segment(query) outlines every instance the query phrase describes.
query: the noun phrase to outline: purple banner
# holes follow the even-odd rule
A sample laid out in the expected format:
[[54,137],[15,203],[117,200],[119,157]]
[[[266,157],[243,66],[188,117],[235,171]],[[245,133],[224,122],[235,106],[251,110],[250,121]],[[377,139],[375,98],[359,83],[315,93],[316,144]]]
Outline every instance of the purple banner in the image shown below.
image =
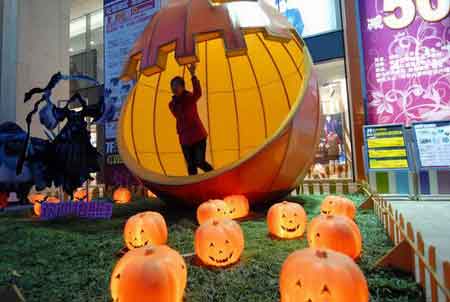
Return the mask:
[[359,0],[364,61],[365,65],[367,95],[368,101],[367,106],[368,120],[369,124],[380,124],[403,123],[408,125],[415,121],[441,120],[450,118],[450,2],[446,0]]
[[112,215],[113,204],[105,202],[71,202],[51,203],[47,203],[45,202],[41,204],[41,211],[40,220],[50,220],[55,219],[61,217],[74,216],[82,218],[91,219],[110,219]]

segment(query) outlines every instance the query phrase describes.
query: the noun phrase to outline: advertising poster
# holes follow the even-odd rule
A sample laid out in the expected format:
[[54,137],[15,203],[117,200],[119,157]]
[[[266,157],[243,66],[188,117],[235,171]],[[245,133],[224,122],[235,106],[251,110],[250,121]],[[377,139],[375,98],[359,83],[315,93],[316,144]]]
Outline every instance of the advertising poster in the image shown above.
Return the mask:
[[117,122],[119,118],[121,107],[134,83],[132,82],[124,82],[119,80],[125,60],[136,39],[142,32],[154,13],[159,9],[160,0],[104,0],[104,35],[105,51],[104,56],[105,76],[104,80],[105,92],[105,101],[113,105],[115,109],[115,115],[113,121],[105,125],[105,159],[106,163],[105,170],[105,183],[112,185],[118,184],[125,185],[129,185],[134,184],[134,178],[128,170],[123,164],[119,155],[116,142],[116,134]]
[[407,148],[404,137],[404,129],[402,125],[391,125],[384,127],[374,127],[366,126],[365,129],[366,149],[367,151],[368,169],[373,170],[408,169],[409,165]]
[[433,123],[413,124],[419,158],[421,168],[427,169],[434,168],[446,168],[450,167],[450,121],[444,121],[446,122]]
[[365,68],[367,96],[367,111],[369,124],[382,124],[401,123],[409,125],[416,121],[424,121],[450,119],[450,0],[359,0],[363,55]]

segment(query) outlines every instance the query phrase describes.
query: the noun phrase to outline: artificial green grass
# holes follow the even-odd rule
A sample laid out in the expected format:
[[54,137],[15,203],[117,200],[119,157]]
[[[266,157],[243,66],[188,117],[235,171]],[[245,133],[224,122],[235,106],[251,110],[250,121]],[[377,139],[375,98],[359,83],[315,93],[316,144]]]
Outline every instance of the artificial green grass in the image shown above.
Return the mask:
[[[41,222],[31,217],[31,213],[24,215],[0,215],[0,286],[9,281],[14,270],[22,276],[17,279],[17,283],[28,301],[72,301],[76,302],[101,301],[111,301],[109,294],[109,278],[114,265],[118,259],[115,254],[123,247],[122,238],[122,230],[127,217],[144,210],[157,210],[165,216],[169,227],[169,245],[183,254],[193,252],[193,238],[196,227],[194,210],[169,207],[154,199],[135,202],[131,205],[115,206],[112,220],[94,221],[68,219],[49,222]],[[255,210],[262,217],[241,223],[245,235],[246,245],[241,262],[231,268],[211,270],[187,263],[189,275],[185,298],[186,302],[232,302],[236,301],[257,302],[279,301],[278,284],[278,275],[284,259],[292,252],[307,246],[306,239],[284,241],[268,238],[264,215],[267,209],[262,207]],[[425,301],[423,293],[411,276],[390,270],[370,270],[376,260],[393,246],[374,214],[370,211],[359,211],[356,218],[364,239],[364,251],[359,263],[367,278],[371,293],[371,301],[402,302]],[[296,200],[302,203],[310,218],[318,214],[322,196],[299,196]],[[362,196],[351,196],[356,203],[361,203]]]

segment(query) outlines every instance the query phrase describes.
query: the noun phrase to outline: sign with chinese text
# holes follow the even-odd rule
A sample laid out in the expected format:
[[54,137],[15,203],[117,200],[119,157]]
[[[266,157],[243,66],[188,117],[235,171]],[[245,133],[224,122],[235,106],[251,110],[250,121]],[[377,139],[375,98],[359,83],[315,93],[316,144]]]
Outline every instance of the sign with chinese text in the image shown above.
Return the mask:
[[404,129],[402,125],[390,125],[385,127],[375,127],[367,126],[364,128],[365,134],[368,168],[371,170],[409,169],[408,154],[404,136]]
[[136,184],[134,178],[122,162],[121,158],[118,152],[116,141],[116,130],[121,108],[127,97],[134,83],[130,82],[124,82],[119,79],[126,58],[135,41],[142,32],[154,13],[159,10],[160,4],[160,0],[104,0],[104,35],[105,51],[104,55],[105,77],[104,81],[105,91],[105,101],[113,105],[115,109],[115,115],[113,121],[105,124],[105,183],[113,185],[129,185]]
[[450,119],[450,0],[359,0],[363,53],[365,66],[367,97],[367,111],[369,124],[383,124],[402,123],[408,125],[416,121],[424,121]]
[[413,125],[414,132],[417,151],[420,167],[424,169],[437,168],[444,168],[448,169],[450,166],[450,121],[440,121],[442,122],[418,123]]

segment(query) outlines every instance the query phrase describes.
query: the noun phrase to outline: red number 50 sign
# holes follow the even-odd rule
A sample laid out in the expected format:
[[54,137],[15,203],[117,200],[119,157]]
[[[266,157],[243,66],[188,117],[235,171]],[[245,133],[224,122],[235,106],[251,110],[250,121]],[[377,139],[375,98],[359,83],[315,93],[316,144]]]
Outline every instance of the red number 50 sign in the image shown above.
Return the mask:
[[[416,11],[425,20],[429,22],[438,22],[450,15],[450,0],[436,0],[434,6],[431,0],[384,0],[384,12],[388,14],[383,19],[386,26],[393,29],[401,29],[410,25],[414,20],[416,16]],[[401,12],[396,13],[397,9]]]

